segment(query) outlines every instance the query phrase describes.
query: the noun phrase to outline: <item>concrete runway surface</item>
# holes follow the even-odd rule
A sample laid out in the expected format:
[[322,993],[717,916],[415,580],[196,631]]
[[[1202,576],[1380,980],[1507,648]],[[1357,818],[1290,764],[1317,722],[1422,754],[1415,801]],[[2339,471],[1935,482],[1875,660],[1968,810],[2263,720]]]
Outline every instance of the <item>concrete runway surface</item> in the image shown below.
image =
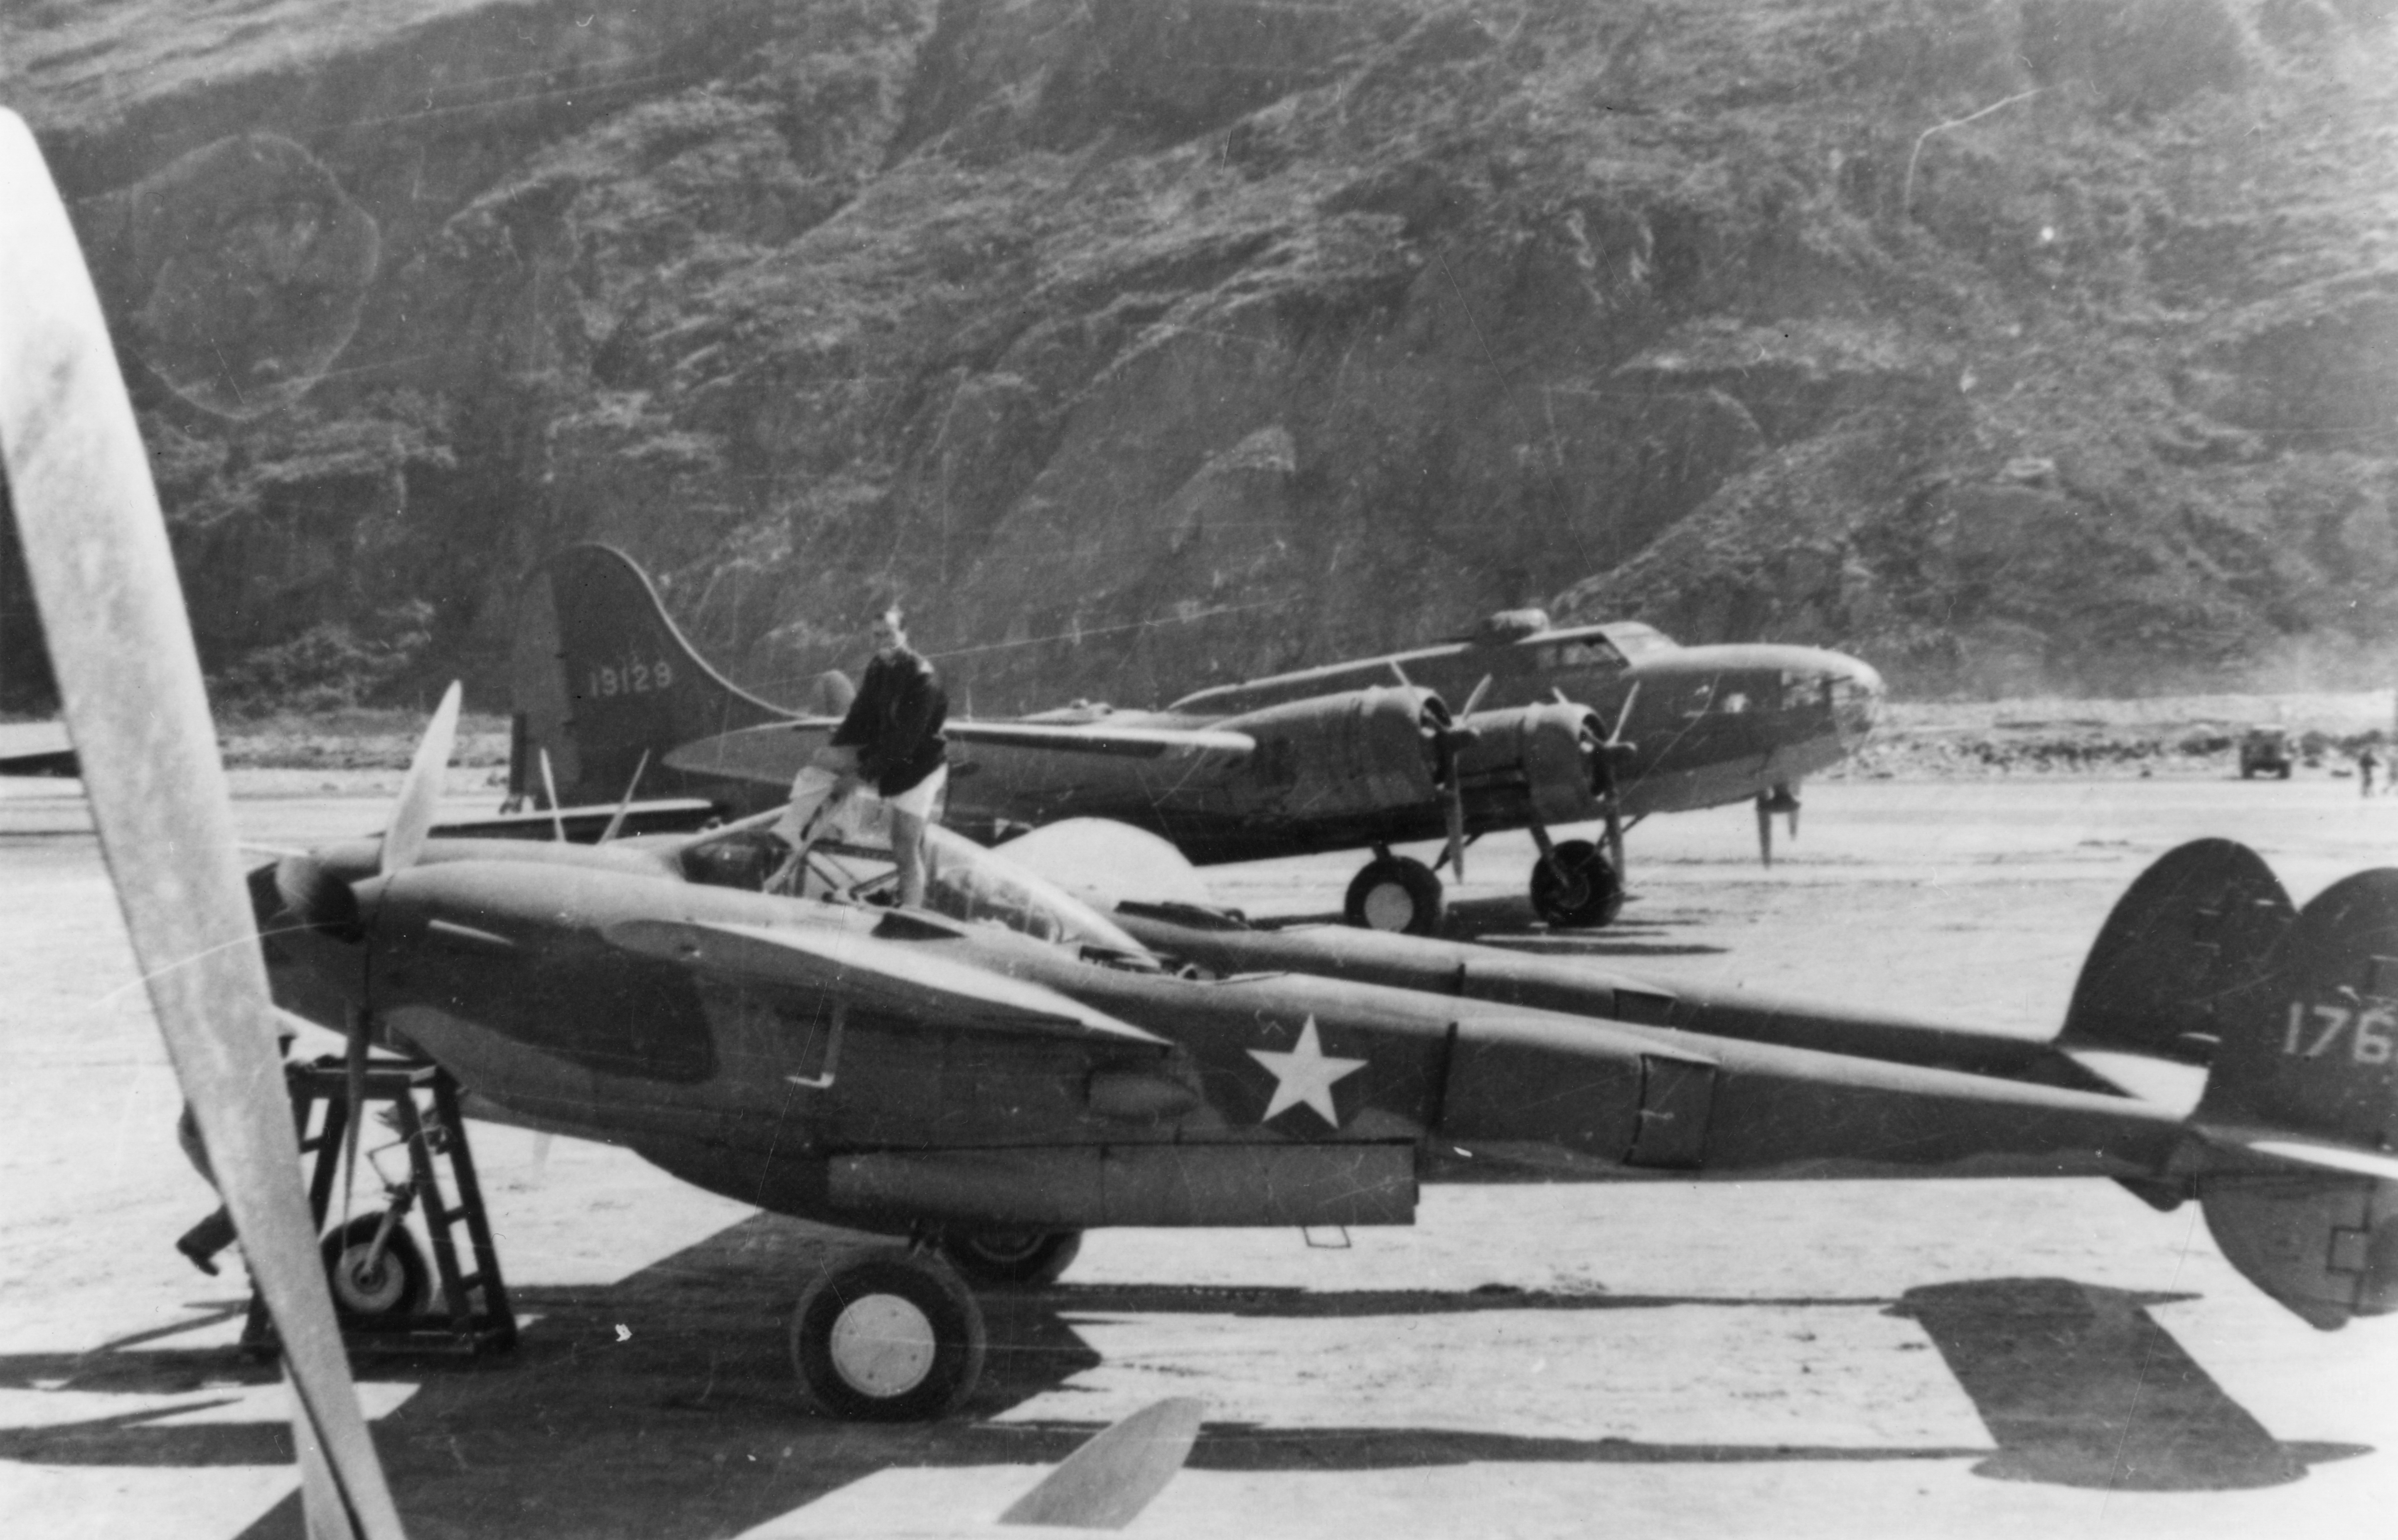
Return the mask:
[[[928,1428],[844,1426],[800,1412],[783,1349],[784,1314],[812,1264],[850,1238],[694,1193],[619,1151],[478,1126],[477,1151],[526,1332],[513,1357],[478,1365],[367,1358],[358,1371],[413,1536],[728,1535],[787,1513],[794,1534],[975,1529],[1100,1425],[1164,1394],[1204,1397],[1209,1418],[1191,1462],[1129,1535],[1651,1535],[2310,1536],[2377,1532],[2398,1493],[2398,1318],[2319,1334],[2260,1296],[2224,1264],[2192,1206],[2160,1215],[2108,1183],[1987,1182],[1430,1189],[1415,1228],[1306,1236],[1287,1231],[1097,1233],[1059,1287],[990,1302],[991,1371],[965,1417]],[[237,1263],[203,1278],[168,1244],[212,1202],[173,1144],[177,1098],[73,783],[0,783],[0,1530],[11,1536],[299,1534],[280,1385],[232,1348],[247,1290]],[[1838,782],[1810,790],[1800,837],[1760,871],[1745,808],[1656,819],[1633,835],[1635,897],[1619,928],[1580,939],[1541,934],[1521,895],[1529,843],[1493,837],[1474,849],[1458,926],[1659,974],[1963,1018],[2039,1034],[2054,1029],[2097,924],[2138,869],[2183,838],[2223,833],[2257,845],[2301,901],[2348,871],[2398,858],[2398,800],[2363,802],[2350,780]],[[376,825],[380,780],[241,777],[244,836],[286,846]],[[1346,856],[1217,870],[1219,898],[1271,915],[1332,912],[1356,861]],[[484,810],[492,795],[460,777],[458,812]],[[2177,1072],[2143,1089],[2193,1096]]]

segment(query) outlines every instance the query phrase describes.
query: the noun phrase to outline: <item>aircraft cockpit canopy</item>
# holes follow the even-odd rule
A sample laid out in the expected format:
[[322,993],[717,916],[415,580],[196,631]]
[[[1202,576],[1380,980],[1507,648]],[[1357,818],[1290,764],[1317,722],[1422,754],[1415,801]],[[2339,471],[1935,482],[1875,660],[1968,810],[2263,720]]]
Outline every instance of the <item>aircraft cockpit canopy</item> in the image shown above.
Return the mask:
[[1150,957],[1142,945],[1086,904],[1054,885],[953,832],[936,826],[927,830],[925,907],[970,924],[992,924],[1032,938],[1079,951],[1107,954],[1121,962]]
[[[927,830],[924,908],[968,924],[989,924],[1121,966],[1142,970],[1163,966],[1141,943],[1062,888],[949,830],[935,825]],[[802,898],[840,903],[888,902],[897,875],[888,844],[887,823],[872,805],[854,804],[813,847],[796,888],[782,889]],[[690,844],[679,864],[691,882],[761,892],[783,865],[790,847],[765,827],[735,829]]]
[[1636,621],[1608,622],[1596,628],[1626,658],[1637,661],[1642,657],[1677,650],[1678,644],[1650,625]]

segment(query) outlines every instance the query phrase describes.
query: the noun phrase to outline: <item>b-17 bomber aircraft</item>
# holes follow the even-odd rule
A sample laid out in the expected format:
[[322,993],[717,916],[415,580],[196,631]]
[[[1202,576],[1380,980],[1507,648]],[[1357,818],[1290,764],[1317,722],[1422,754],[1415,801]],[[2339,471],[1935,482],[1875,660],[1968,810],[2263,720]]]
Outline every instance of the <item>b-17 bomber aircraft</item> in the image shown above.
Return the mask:
[[[1682,647],[1638,622],[1552,629],[1537,610],[1494,615],[1472,640],[1202,691],[1152,712],[1082,705],[1008,721],[950,720],[954,768],[944,823],[983,841],[1071,817],[1107,817],[1159,833],[1201,865],[1361,847],[1375,852],[1346,895],[1351,923],[1425,934],[1438,928],[1446,896],[1436,871],[1391,848],[1410,841],[1446,841],[1440,863],[1460,873],[1466,842],[1485,831],[1529,828],[1541,850],[1529,885],[1535,910],[1556,925],[1606,925],[1623,904],[1623,829],[1650,814],[1754,801],[1768,859],[1772,812],[1797,817],[1798,782],[1852,751],[1872,728],[1884,688],[1865,662],[1822,649],[1758,644]],[[780,796],[830,730],[830,718],[788,711],[732,685],[695,654],[631,560],[607,547],[579,546],[552,556],[526,582],[513,650],[518,791],[543,792],[543,761],[559,801],[611,804],[638,781],[642,794],[710,796],[738,813]],[[1552,827],[1603,821],[1604,840],[1552,840]]]

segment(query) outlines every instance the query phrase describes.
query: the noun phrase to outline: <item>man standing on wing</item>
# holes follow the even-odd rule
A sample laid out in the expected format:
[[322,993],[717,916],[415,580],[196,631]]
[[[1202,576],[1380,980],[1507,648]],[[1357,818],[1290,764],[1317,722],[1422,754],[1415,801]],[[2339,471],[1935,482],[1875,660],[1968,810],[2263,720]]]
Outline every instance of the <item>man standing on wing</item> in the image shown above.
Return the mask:
[[867,783],[890,807],[891,843],[897,868],[898,902],[910,906],[922,905],[924,886],[924,832],[948,780],[945,740],[946,697],[932,665],[908,647],[901,612],[895,606],[876,615],[869,629],[875,651],[855,697],[819,763],[844,778]]

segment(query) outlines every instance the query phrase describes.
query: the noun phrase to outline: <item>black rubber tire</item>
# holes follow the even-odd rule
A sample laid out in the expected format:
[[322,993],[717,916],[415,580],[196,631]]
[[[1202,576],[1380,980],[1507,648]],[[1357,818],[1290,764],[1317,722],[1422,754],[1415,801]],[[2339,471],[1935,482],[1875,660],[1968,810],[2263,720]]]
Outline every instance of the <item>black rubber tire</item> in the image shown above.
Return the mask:
[[803,1388],[819,1409],[848,1420],[888,1422],[926,1421],[940,1417],[961,1404],[976,1388],[983,1367],[987,1342],[981,1309],[956,1273],[936,1256],[889,1247],[858,1253],[825,1271],[799,1300],[790,1325],[790,1356]]
[[1620,913],[1624,896],[1621,878],[1603,848],[1585,841],[1560,842],[1555,846],[1556,867],[1564,868],[1562,877],[1548,859],[1536,862],[1531,872],[1530,898],[1535,911],[1553,926],[1578,928],[1600,928],[1613,922]]
[[970,1285],[982,1288],[1041,1287],[1055,1283],[1077,1257],[1082,1238],[1081,1231],[1049,1232],[1024,1230],[952,1234],[942,1236],[940,1247],[943,1256]]
[[338,1320],[366,1326],[404,1321],[424,1312],[431,1292],[431,1273],[414,1237],[404,1224],[394,1229],[372,1273],[362,1269],[383,1220],[382,1212],[358,1216],[325,1236],[320,1246]]
[[[1358,873],[1347,890],[1343,916],[1351,925],[1417,935],[1434,935],[1439,931],[1446,911],[1446,894],[1440,878],[1421,862],[1402,856],[1369,861]],[[1395,925],[1386,922],[1404,914],[1404,922]]]

